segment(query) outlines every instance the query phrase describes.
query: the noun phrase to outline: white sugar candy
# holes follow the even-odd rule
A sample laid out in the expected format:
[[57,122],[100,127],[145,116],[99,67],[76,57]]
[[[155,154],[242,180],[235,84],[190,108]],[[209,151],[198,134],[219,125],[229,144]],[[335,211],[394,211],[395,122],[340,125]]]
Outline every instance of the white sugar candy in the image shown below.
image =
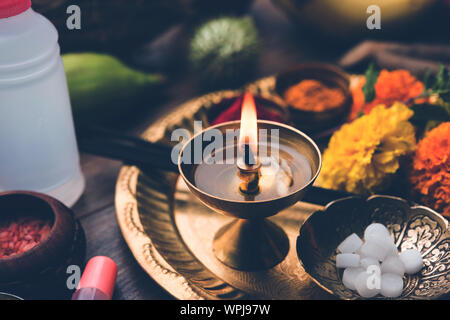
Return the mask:
[[423,265],[423,262],[421,254],[418,250],[414,249],[410,249],[408,250],[402,251],[399,256],[400,259],[403,263],[405,267],[406,273],[410,274],[414,274],[421,270]]
[[365,298],[370,298],[376,296],[380,292],[381,284],[381,278],[379,274],[374,273],[362,272],[357,277],[354,284],[357,292],[361,296]]
[[386,257],[386,258],[389,257],[399,257],[399,253],[397,248],[394,243],[394,245],[392,245]]
[[368,267],[374,265],[378,267],[380,266],[379,261],[377,259],[369,257],[364,257],[360,259],[360,266],[365,269],[366,271]]
[[403,276],[405,272],[405,267],[401,259],[397,257],[388,257],[382,262],[381,267],[381,271],[384,275],[384,273],[396,274],[400,276]]
[[354,233],[349,236],[338,246],[338,250],[342,253],[354,253],[360,248],[363,243],[359,236]]
[[355,254],[347,253],[342,253],[344,254],[340,254],[336,255],[336,264],[337,268],[357,267],[359,267],[360,259],[359,255]]
[[382,224],[378,223],[372,223],[365,229],[364,236],[366,240],[371,234],[380,234],[380,235],[384,234],[390,236],[389,230]]
[[355,290],[355,283],[356,279],[361,272],[365,272],[365,269],[359,267],[357,268],[346,268],[344,271],[342,280],[345,287],[352,290]]
[[386,235],[385,233],[370,233],[365,239],[366,242],[372,242],[384,247],[387,249],[392,250],[392,248],[394,245],[393,239],[392,239],[390,235]]
[[380,261],[381,261],[386,257],[388,252],[389,252],[389,248],[386,247],[375,242],[366,241],[361,247],[359,251],[362,256],[365,257],[369,257],[374,258]]
[[403,289],[403,277],[396,274],[387,273],[383,273],[381,277],[381,292],[380,292],[383,296],[393,298],[399,297],[402,293]]
[[[360,257],[360,259],[367,257],[361,252],[362,245],[355,253],[356,255],[357,253]],[[363,244],[364,246],[364,241]]]

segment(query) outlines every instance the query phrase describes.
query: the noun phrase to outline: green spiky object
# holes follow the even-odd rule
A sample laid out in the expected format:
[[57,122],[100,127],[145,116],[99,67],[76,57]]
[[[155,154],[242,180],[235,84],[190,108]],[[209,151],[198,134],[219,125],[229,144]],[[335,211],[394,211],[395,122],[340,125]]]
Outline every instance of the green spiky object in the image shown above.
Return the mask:
[[250,17],[223,17],[221,18],[213,19],[201,25],[196,31],[190,43],[190,50],[189,59],[194,70],[199,73],[206,82],[211,85],[225,85],[234,86],[242,83],[251,75],[256,65],[258,60],[259,38],[258,33],[253,21]]

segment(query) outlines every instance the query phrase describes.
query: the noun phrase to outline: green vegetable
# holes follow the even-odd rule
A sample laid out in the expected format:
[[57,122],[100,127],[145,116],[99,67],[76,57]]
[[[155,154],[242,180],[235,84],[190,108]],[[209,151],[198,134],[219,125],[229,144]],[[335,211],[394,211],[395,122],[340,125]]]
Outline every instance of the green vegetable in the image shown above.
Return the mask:
[[146,74],[129,68],[115,58],[107,55],[90,53],[81,53],[79,54],[68,54],[63,56],[64,63],[74,117],[76,123],[96,122],[111,118],[126,113],[137,97],[141,97],[150,88],[161,84],[163,79],[160,75],[152,74]]
[[258,33],[250,17],[239,18],[233,17],[223,17],[208,21],[199,27],[196,31],[190,43],[190,47],[189,60],[194,70],[201,75],[204,80],[211,85],[228,85],[232,86],[242,84],[241,82],[251,75],[258,60],[259,38]]
[[441,62],[439,70],[436,76],[431,75],[429,69],[427,69],[424,80],[425,86],[425,95],[429,95],[436,94],[440,95],[444,100],[444,101],[449,102],[450,90],[450,73]]
[[363,92],[365,97],[365,102],[368,103],[374,100],[375,98],[375,89],[374,87],[377,81],[379,73],[379,70],[375,68],[374,64],[372,62],[369,67],[365,73],[366,82],[362,89]]

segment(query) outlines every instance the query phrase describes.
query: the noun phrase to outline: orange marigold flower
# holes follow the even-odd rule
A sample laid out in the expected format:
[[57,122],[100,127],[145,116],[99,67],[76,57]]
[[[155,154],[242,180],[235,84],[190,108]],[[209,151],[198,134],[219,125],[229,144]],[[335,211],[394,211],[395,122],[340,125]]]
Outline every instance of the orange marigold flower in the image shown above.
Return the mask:
[[381,70],[376,83],[374,87],[375,91],[375,99],[369,103],[364,104],[364,100],[361,104],[361,96],[363,97],[362,89],[365,83],[365,79],[359,81],[351,87],[352,94],[355,101],[353,107],[350,117],[350,119],[353,119],[361,112],[368,114],[376,105],[383,104],[390,107],[395,102],[407,103],[411,100],[418,97],[424,90],[424,86],[422,82],[418,80],[406,70],[399,70],[389,71],[385,69]]
[[410,177],[414,192],[419,195],[423,203],[431,207],[445,215],[450,217],[450,122],[445,122],[429,132],[424,139],[419,142],[414,158],[412,171]]
[[350,85],[350,90],[352,94],[353,102],[352,108],[348,118],[351,120],[355,119],[362,110],[363,105],[364,107],[365,99],[364,94],[362,90],[363,86],[364,86],[366,81],[365,76],[356,76],[351,78]]

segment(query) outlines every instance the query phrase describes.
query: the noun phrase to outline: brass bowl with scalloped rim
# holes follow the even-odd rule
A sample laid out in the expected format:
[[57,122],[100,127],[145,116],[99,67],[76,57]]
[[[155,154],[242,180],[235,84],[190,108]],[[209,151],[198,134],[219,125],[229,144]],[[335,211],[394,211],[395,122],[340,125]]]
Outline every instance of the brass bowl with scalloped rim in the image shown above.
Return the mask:
[[[414,204],[397,197],[376,195],[365,199],[361,197],[352,197],[340,199],[329,203],[324,210],[317,211],[310,216],[301,227],[300,234],[297,239],[297,254],[306,271],[316,283],[328,292],[342,299],[352,300],[361,298],[356,292],[346,288],[342,282],[343,269],[337,269],[335,264],[336,248],[348,235],[355,233],[362,237],[365,229],[370,223],[376,222],[384,224],[394,236],[395,243],[399,250],[412,249],[418,249],[422,254],[424,265],[421,271],[414,275],[405,275],[403,293],[398,299],[437,299],[450,297],[450,227],[448,221],[441,215],[426,207]],[[374,299],[386,299],[378,295]]]

